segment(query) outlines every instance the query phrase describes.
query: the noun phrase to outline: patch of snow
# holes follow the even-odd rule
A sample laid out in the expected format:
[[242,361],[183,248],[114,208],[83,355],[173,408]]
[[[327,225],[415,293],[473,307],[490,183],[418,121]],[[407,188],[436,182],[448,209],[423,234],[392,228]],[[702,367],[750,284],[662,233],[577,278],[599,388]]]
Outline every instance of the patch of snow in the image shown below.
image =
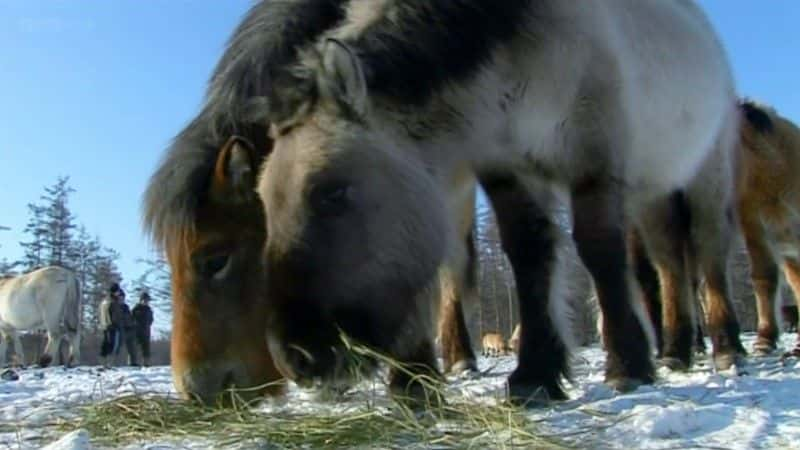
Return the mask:
[[[581,448],[626,449],[722,448],[727,449],[800,449],[800,362],[793,360],[783,362],[776,356],[751,358],[739,371],[714,372],[707,358],[698,358],[692,370],[683,374],[659,368],[657,383],[626,394],[618,394],[603,384],[604,352],[596,346],[576,349],[573,366],[574,382],[565,384],[570,400],[526,412],[541,432],[570,442]],[[55,368],[18,370],[19,380],[0,380],[0,448],[33,449],[48,443],[51,450],[89,449],[90,435],[81,430],[58,437],[51,425],[59,418],[68,418],[76,404],[101,401],[127,394],[175,396],[169,367],[103,369],[83,366],[72,369]],[[383,383],[377,379],[363,382],[343,396],[333,399],[320,393],[292,386],[287,397],[265,402],[258,410],[266,414],[277,412],[339,414],[371,407],[391,408]],[[506,378],[516,365],[514,356],[479,360],[480,376],[457,376],[449,379],[449,395],[489,404],[504,400]],[[161,450],[209,448],[209,443],[180,437],[173,441],[143,442],[123,448]],[[783,334],[782,345],[786,350],[794,345],[795,334]],[[745,347],[752,346],[753,334],[744,334]],[[270,446],[253,442],[248,448]]]
[[41,450],[91,450],[92,447],[90,443],[89,434],[86,430],[80,429],[66,434],[56,441],[41,448]]

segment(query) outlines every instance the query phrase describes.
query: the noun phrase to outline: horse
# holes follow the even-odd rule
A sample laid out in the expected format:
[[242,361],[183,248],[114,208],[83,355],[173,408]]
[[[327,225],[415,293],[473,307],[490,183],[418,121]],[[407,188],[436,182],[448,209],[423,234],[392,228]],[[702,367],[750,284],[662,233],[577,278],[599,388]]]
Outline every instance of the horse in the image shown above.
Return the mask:
[[[341,18],[337,1],[314,1],[314,8],[308,8],[309,1],[266,0],[254,5],[234,32],[209,81],[204,108],[176,137],[151,178],[143,200],[144,226],[158,247],[165,252],[172,274],[173,323],[171,356],[173,377],[176,388],[183,397],[213,403],[230,387],[236,386],[244,399],[251,400],[266,395],[280,395],[284,390],[280,383],[283,378],[275,367],[264,337],[266,318],[257,268],[260,260],[258,251],[264,239],[264,212],[260,202],[253,201],[254,184],[253,177],[271,144],[264,126],[249,119],[247,101],[270,83],[272,67],[295,58],[295,49]],[[442,343],[445,372],[476,371],[477,365],[463,316],[462,299],[474,302],[477,297],[476,268],[477,261],[471,229],[474,182],[464,173],[463,208],[455,213],[462,217],[464,266],[443,267],[440,279],[442,296],[439,333]],[[283,35],[284,21],[298,19],[289,36]],[[211,320],[223,316],[227,320]]]
[[[744,237],[751,268],[751,279],[757,302],[758,320],[757,338],[752,349],[758,354],[770,354],[776,350],[780,327],[777,320],[776,307],[779,296],[780,265],[797,301],[800,305],[800,245],[795,228],[798,222],[798,208],[800,204],[800,182],[795,177],[800,168],[800,128],[769,106],[759,104],[744,98],[740,103],[741,114],[744,118],[740,133],[740,147],[743,169],[739,177],[740,191],[738,202],[739,219]],[[798,343],[788,354],[800,357],[800,336]]]
[[[452,172],[467,166],[475,172],[497,215],[503,248],[511,261],[520,300],[521,336],[517,367],[508,378],[508,396],[520,403],[566,399],[561,380],[568,377],[569,330],[562,327],[558,245],[565,237],[553,220],[552,207],[561,192],[569,199],[578,253],[592,276],[604,315],[608,354],[604,381],[622,393],[656,379],[644,317],[637,310],[625,236],[630,222],[643,231],[648,252],[654,254],[670,305],[667,323],[681,325],[675,318],[693,317],[683,254],[687,242],[683,211],[703,211],[707,220],[692,222],[692,234],[705,243],[696,259],[709,274],[709,292],[721,302],[729,295],[723,261],[731,232],[732,170],[737,124],[735,87],[725,52],[704,13],[692,1],[612,0],[587,6],[575,2],[470,0],[461,2],[398,0],[375,2],[352,0],[343,5],[346,18],[304,48],[298,62],[284,66],[264,97],[251,100],[253,116],[269,125],[273,146],[261,170],[257,189],[267,215],[267,238],[263,252],[269,314],[268,343],[280,371],[297,382],[335,383],[355,368],[340,337],[340,331],[403,362],[414,363],[419,373],[434,373],[430,324],[438,267],[449,258],[457,241],[449,212]],[[675,326],[665,330],[670,352],[683,359],[691,342],[693,327]],[[728,322],[713,319],[717,356],[735,354],[726,339]],[[407,390],[421,387],[396,373],[391,386]],[[346,262],[350,270],[336,272],[329,267]],[[662,269],[677,260],[677,274]]]
[[0,279],[0,342],[0,360],[4,365],[8,342],[13,340],[14,348],[19,360],[24,364],[25,360],[21,341],[17,332],[42,328],[47,332],[47,343],[39,362],[40,366],[48,366],[53,360],[63,337],[69,342],[69,356],[65,366],[80,362],[80,350],[81,289],[79,280],[73,272],[65,268],[57,266],[48,266],[24,274]]
[[509,349],[505,344],[505,342],[501,334],[497,332],[486,332],[482,338],[482,356],[487,357],[497,357],[502,355],[506,355],[509,353]]

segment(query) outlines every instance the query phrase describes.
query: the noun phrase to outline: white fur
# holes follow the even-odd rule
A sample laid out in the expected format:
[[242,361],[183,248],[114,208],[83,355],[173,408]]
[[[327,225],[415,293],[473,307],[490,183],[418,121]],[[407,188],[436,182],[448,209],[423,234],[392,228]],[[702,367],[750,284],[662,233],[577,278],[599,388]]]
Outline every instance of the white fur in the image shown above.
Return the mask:
[[[76,291],[77,281],[74,273],[64,268],[52,266],[36,270],[32,272],[0,281],[0,332],[3,336],[0,340],[0,364],[4,363],[8,339],[14,339],[16,353],[24,363],[23,351],[17,332],[42,328],[47,329],[48,341],[44,353],[54,358],[64,330],[62,324],[63,319],[66,314],[65,305],[71,305],[80,309],[80,299],[76,300],[69,297],[81,295]],[[70,343],[70,352],[76,363],[79,357],[79,332],[67,332]]]

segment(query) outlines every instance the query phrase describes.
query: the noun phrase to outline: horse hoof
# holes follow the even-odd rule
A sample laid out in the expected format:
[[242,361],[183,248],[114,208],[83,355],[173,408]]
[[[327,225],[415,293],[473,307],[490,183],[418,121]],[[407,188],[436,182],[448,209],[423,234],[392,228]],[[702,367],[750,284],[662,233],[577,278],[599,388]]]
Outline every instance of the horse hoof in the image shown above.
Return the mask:
[[775,344],[762,343],[756,342],[753,347],[752,352],[754,356],[763,357],[772,355],[776,352],[777,348]]
[[15,381],[19,380],[19,374],[15,371],[12,369],[5,369],[0,375],[0,379],[7,381]]
[[612,378],[607,378],[605,383],[614,390],[619,393],[628,393],[634,391],[644,384],[650,384],[643,380],[627,377],[614,377]]
[[514,405],[526,408],[537,408],[547,406],[554,401],[563,401],[569,399],[560,386],[545,386],[533,384],[526,384],[510,381],[507,384],[507,397],[509,402]]
[[659,361],[662,366],[667,368],[672,371],[679,372],[685,372],[689,370],[689,365],[684,361],[678,358],[672,357],[664,357]]
[[454,375],[459,375],[466,374],[470,375],[479,373],[476,360],[461,360],[452,365],[449,371],[449,374]]
[[786,352],[782,355],[781,359],[796,358],[800,358],[800,345],[798,345],[790,351]]
[[715,368],[719,371],[723,371],[728,370],[734,366],[741,367],[745,363],[745,359],[740,354],[736,353],[723,353],[714,355],[713,360]]
[[44,367],[48,367],[51,363],[53,359],[51,356],[47,355],[43,355],[40,359],[39,361],[39,365],[44,368]]

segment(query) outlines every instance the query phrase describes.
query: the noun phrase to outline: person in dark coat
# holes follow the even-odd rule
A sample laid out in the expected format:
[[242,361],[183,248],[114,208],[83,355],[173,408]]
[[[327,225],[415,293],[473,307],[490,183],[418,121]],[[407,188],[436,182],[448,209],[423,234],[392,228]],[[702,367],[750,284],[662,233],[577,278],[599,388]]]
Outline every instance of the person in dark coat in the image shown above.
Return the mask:
[[120,301],[121,317],[120,323],[122,331],[120,341],[123,343],[128,354],[128,365],[135,366],[139,366],[135,343],[135,326],[131,310],[125,302],[125,295],[123,291]]
[[139,303],[133,309],[132,313],[135,326],[135,338],[138,348],[141,352],[143,363],[146,368],[150,363],[150,351],[151,329],[153,321],[153,312],[149,305],[150,299],[149,293],[145,291],[140,296]]

